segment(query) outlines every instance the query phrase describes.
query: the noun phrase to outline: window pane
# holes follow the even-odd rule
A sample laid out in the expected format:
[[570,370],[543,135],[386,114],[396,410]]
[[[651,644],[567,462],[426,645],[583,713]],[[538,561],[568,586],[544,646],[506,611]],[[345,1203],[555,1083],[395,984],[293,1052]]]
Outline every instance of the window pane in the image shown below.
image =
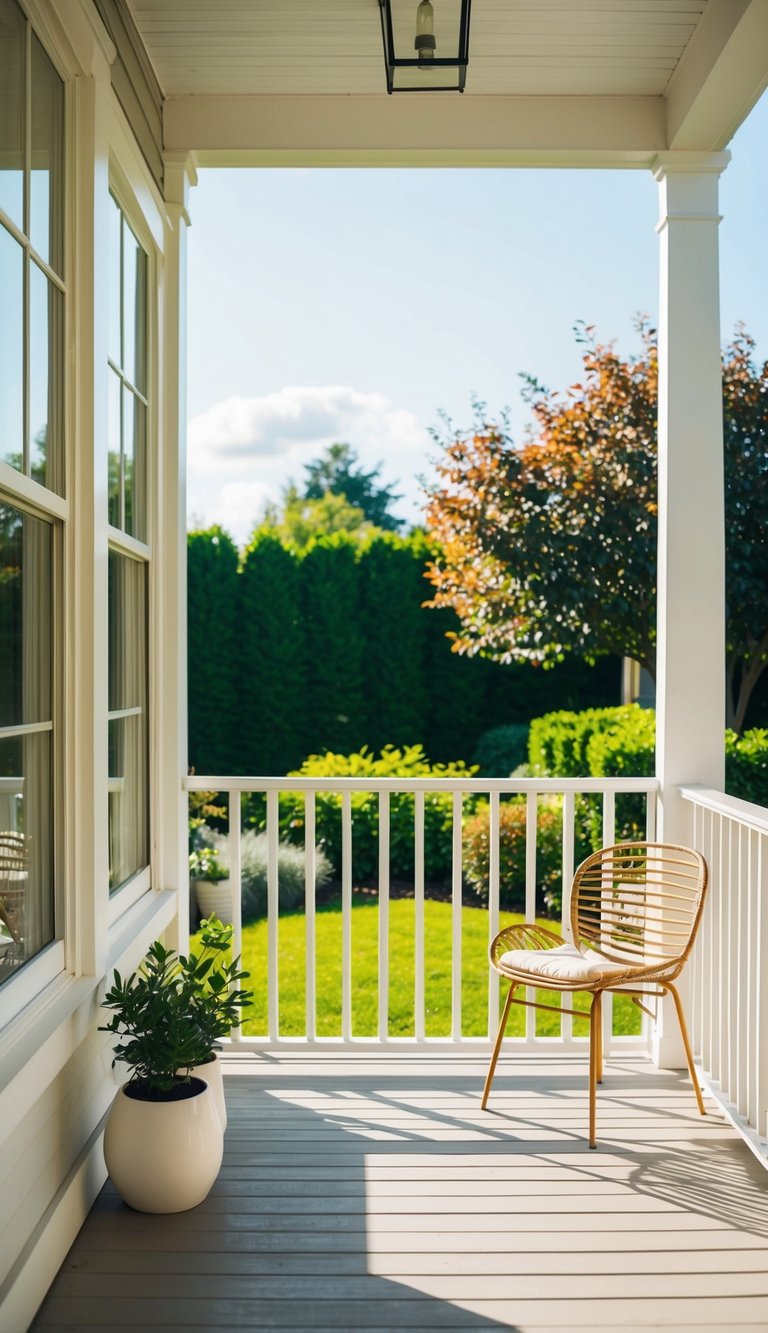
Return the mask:
[[146,409],[143,403],[124,388],[124,437],[125,531],[142,541],[146,541],[146,463]]
[[109,826],[110,892],[116,889],[149,862],[147,682],[147,627],[146,566],[110,550],[109,557],[109,713],[124,712],[123,716],[109,718]]
[[121,241],[122,219],[119,207],[111,194],[109,200],[109,322],[108,353],[109,357],[115,365],[122,368],[121,329]]
[[146,297],[147,271],[146,256],[126,223],[123,232],[123,369],[127,379],[142,392],[146,393]]
[[49,523],[25,514],[10,505],[0,505],[0,727],[51,721],[51,704],[52,535]]
[[63,489],[60,473],[63,454],[62,427],[63,410],[62,399],[62,381],[63,301],[62,294],[33,261],[30,266],[30,352],[29,367],[30,389],[29,450],[31,475],[37,481],[60,493]]
[[0,739],[0,983],[54,939],[54,889],[52,828],[51,731],[20,737]]
[[108,373],[109,379],[108,400],[109,404],[108,471],[108,522],[115,527],[121,527],[120,500],[121,453],[121,383],[115,372],[110,369]]
[[25,22],[18,6],[13,0],[0,0],[0,207],[22,231],[24,226],[23,209],[23,139],[22,123]]
[[63,84],[41,44],[33,33],[31,57],[31,130],[30,241],[38,253],[58,274],[62,274],[63,228],[63,133],[64,107]]
[[23,256],[21,248],[4,227],[0,226],[0,291],[2,302],[2,317],[0,321],[0,459],[21,470],[23,466]]

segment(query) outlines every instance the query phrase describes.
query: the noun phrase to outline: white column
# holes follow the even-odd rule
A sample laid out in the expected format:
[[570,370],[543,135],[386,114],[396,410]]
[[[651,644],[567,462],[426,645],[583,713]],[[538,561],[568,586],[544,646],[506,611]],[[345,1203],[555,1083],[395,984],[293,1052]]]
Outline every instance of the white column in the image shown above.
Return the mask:
[[186,450],[186,285],[188,201],[190,187],[197,182],[192,156],[180,152],[165,157],[165,192],[167,219],[162,288],[160,381],[162,386],[160,491],[157,529],[159,630],[158,657],[159,786],[158,855],[159,887],[178,891],[179,905],[175,942],[182,948],[187,944],[189,917],[188,836],[187,798],[181,787],[187,771]]
[[[691,839],[691,816],[676,790],[683,783],[703,783],[722,791],[724,783],[725,591],[723,445],[720,341],[718,239],[718,183],[730,154],[669,153],[659,156],[653,168],[660,192],[660,305],[659,309],[657,711],[656,770],[660,785],[659,840],[686,843]],[[666,1001],[652,1040],[654,1057],[661,1066],[681,1067],[685,1060],[671,1004]]]

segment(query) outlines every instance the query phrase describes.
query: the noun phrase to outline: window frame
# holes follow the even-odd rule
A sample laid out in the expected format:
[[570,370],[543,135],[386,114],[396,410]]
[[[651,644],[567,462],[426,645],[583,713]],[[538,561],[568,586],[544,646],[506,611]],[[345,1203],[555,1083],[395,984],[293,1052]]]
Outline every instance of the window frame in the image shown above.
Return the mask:
[[[69,737],[66,705],[69,651],[66,630],[70,601],[67,591],[71,525],[70,482],[72,426],[71,373],[68,360],[73,315],[72,310],[74,166],[74,99],[71,79],[42,25],[34,22],[25,5],[17,4],[26,25],[23,107],[24,222],[28,225],[32,159],[32,100],[31,67],[34,36],[62,84],[63,114],[60,205],[62,210],[61,275],[38,254],[30,238],[0,209],[1,222],[23,251],[23,427],[22,472],[0,459],[0,500],[51,526],[51,635],[52,653],[51,712],[51,832],[54,938],[0,985],[0,1031],[68,970],[72,948],[66,867],[66,850],[70,823],[64,798]],[[58,364],[61,376],[61,425],[58,457],[52,470],[60,488],[52,489],[30,476],[30,273],[34,262],[62,295]],[[1,736],[8,736],[19,731],[17,727],[2,728]],[[50,357],[52,336],[49,324],[48,348]]]
[[[106,346],[105,369],[107,376],[116,374],[145,405],[146,416],[145,463],[145,526],[147,537],[145,542],[108,521],[108,487],[105,491],[107,507],[105,522],[108,549],[146,566],[147,628],[146,679],[147,737],[146,795],[148,811],[148,863],[111,892],[108,888],[107,924],[111,936],[117,931],[126,913],[154,887],[155,832],[152,796],[156,771],[156,750],[154,737],[155,691],[154,651],[154,574],[153,546],[158,468],[156,441],[158,437],[157,403],[159,378],[156,350],[158,344],[156,334],[158,316],[157,281],[159,260],[157,243],[146,216],[143,201],[132,187],[119,153],[121,136],[113,134],[110,145],[108,191],[146,256],[146,391],[142,395],[114,363]],[[105,731],[108,735],[109,722],[123,710],[108,710]],[[121,476],[120,509],[124,519],[124,492]],[[121,268],[120,281],[122,321],[123,270],[121,245]],[[104,465],[108,467],[109,440],[102,454]]]

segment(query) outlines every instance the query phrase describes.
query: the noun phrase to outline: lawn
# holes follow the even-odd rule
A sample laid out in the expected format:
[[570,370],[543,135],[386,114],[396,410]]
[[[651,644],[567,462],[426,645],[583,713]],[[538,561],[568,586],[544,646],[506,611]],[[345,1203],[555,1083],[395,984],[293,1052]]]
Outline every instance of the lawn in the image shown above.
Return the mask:
[[[451,903],[428,900],[424,903],[425,965],[425,1025],[427,1036],[449,1036],[451,1007]],[[391,1036],[414,1036],[415,932],[415,905],[412,899],[393,899],[389,906],[389,1030]],[[354,1037],[375,1037],[377,1030],[378,903],[356,897],[352,917],[352,1025]],[[317,1035],[323,1037],[341,1036],[342,918],[339,900],[331,900],[316,909],[316,961]],[[465,906],[462,913],[462,1035],[483,1037],[487,1034],[488,914],[484,909]],[[305,914],[293,913],[279,917],[279,1024],[281,1036],[302,1036],[305,1032]],[[243,964],[251,973],[254,1002],[244,1015],[244,1035],[260,1036],[267,1032],[267,920],[259,920],[243,927]],[[640,1033],[640,1013],[627,998],[614,999],[614,1033],[624,1035]],[[535,1012],[536,1032],[544,1036],[559,1036],[559,1020],[556,1014]],[[525,1009],[513,1006],[508,1026],[509,1035],[524,1035]],[[523,920],[519,914],[501,913],[501,927]],[[587,1022],[575,1019],[574,1035],[587,1036]],[[588,996],[575,997],[577,1008],[588,1008]],[[557,1004],[557,996],[544,997]]]

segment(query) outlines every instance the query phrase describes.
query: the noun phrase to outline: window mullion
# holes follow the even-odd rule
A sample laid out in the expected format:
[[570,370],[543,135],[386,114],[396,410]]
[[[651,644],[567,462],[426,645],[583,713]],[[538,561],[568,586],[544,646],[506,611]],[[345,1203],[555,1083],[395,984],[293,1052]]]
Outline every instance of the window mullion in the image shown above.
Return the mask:
[[31,24],[27,20],[26,27],[24,62],[23,134],[23,215],[24,231],[22,269],[23,303],[23,408],[22,473],[28,476],[31,472],[30,443],[30,369],[31,347],[30,308],[30,260],[28,239],[31,225],[31,150],[32,128],[32,96],[31,79],[32,33]]

